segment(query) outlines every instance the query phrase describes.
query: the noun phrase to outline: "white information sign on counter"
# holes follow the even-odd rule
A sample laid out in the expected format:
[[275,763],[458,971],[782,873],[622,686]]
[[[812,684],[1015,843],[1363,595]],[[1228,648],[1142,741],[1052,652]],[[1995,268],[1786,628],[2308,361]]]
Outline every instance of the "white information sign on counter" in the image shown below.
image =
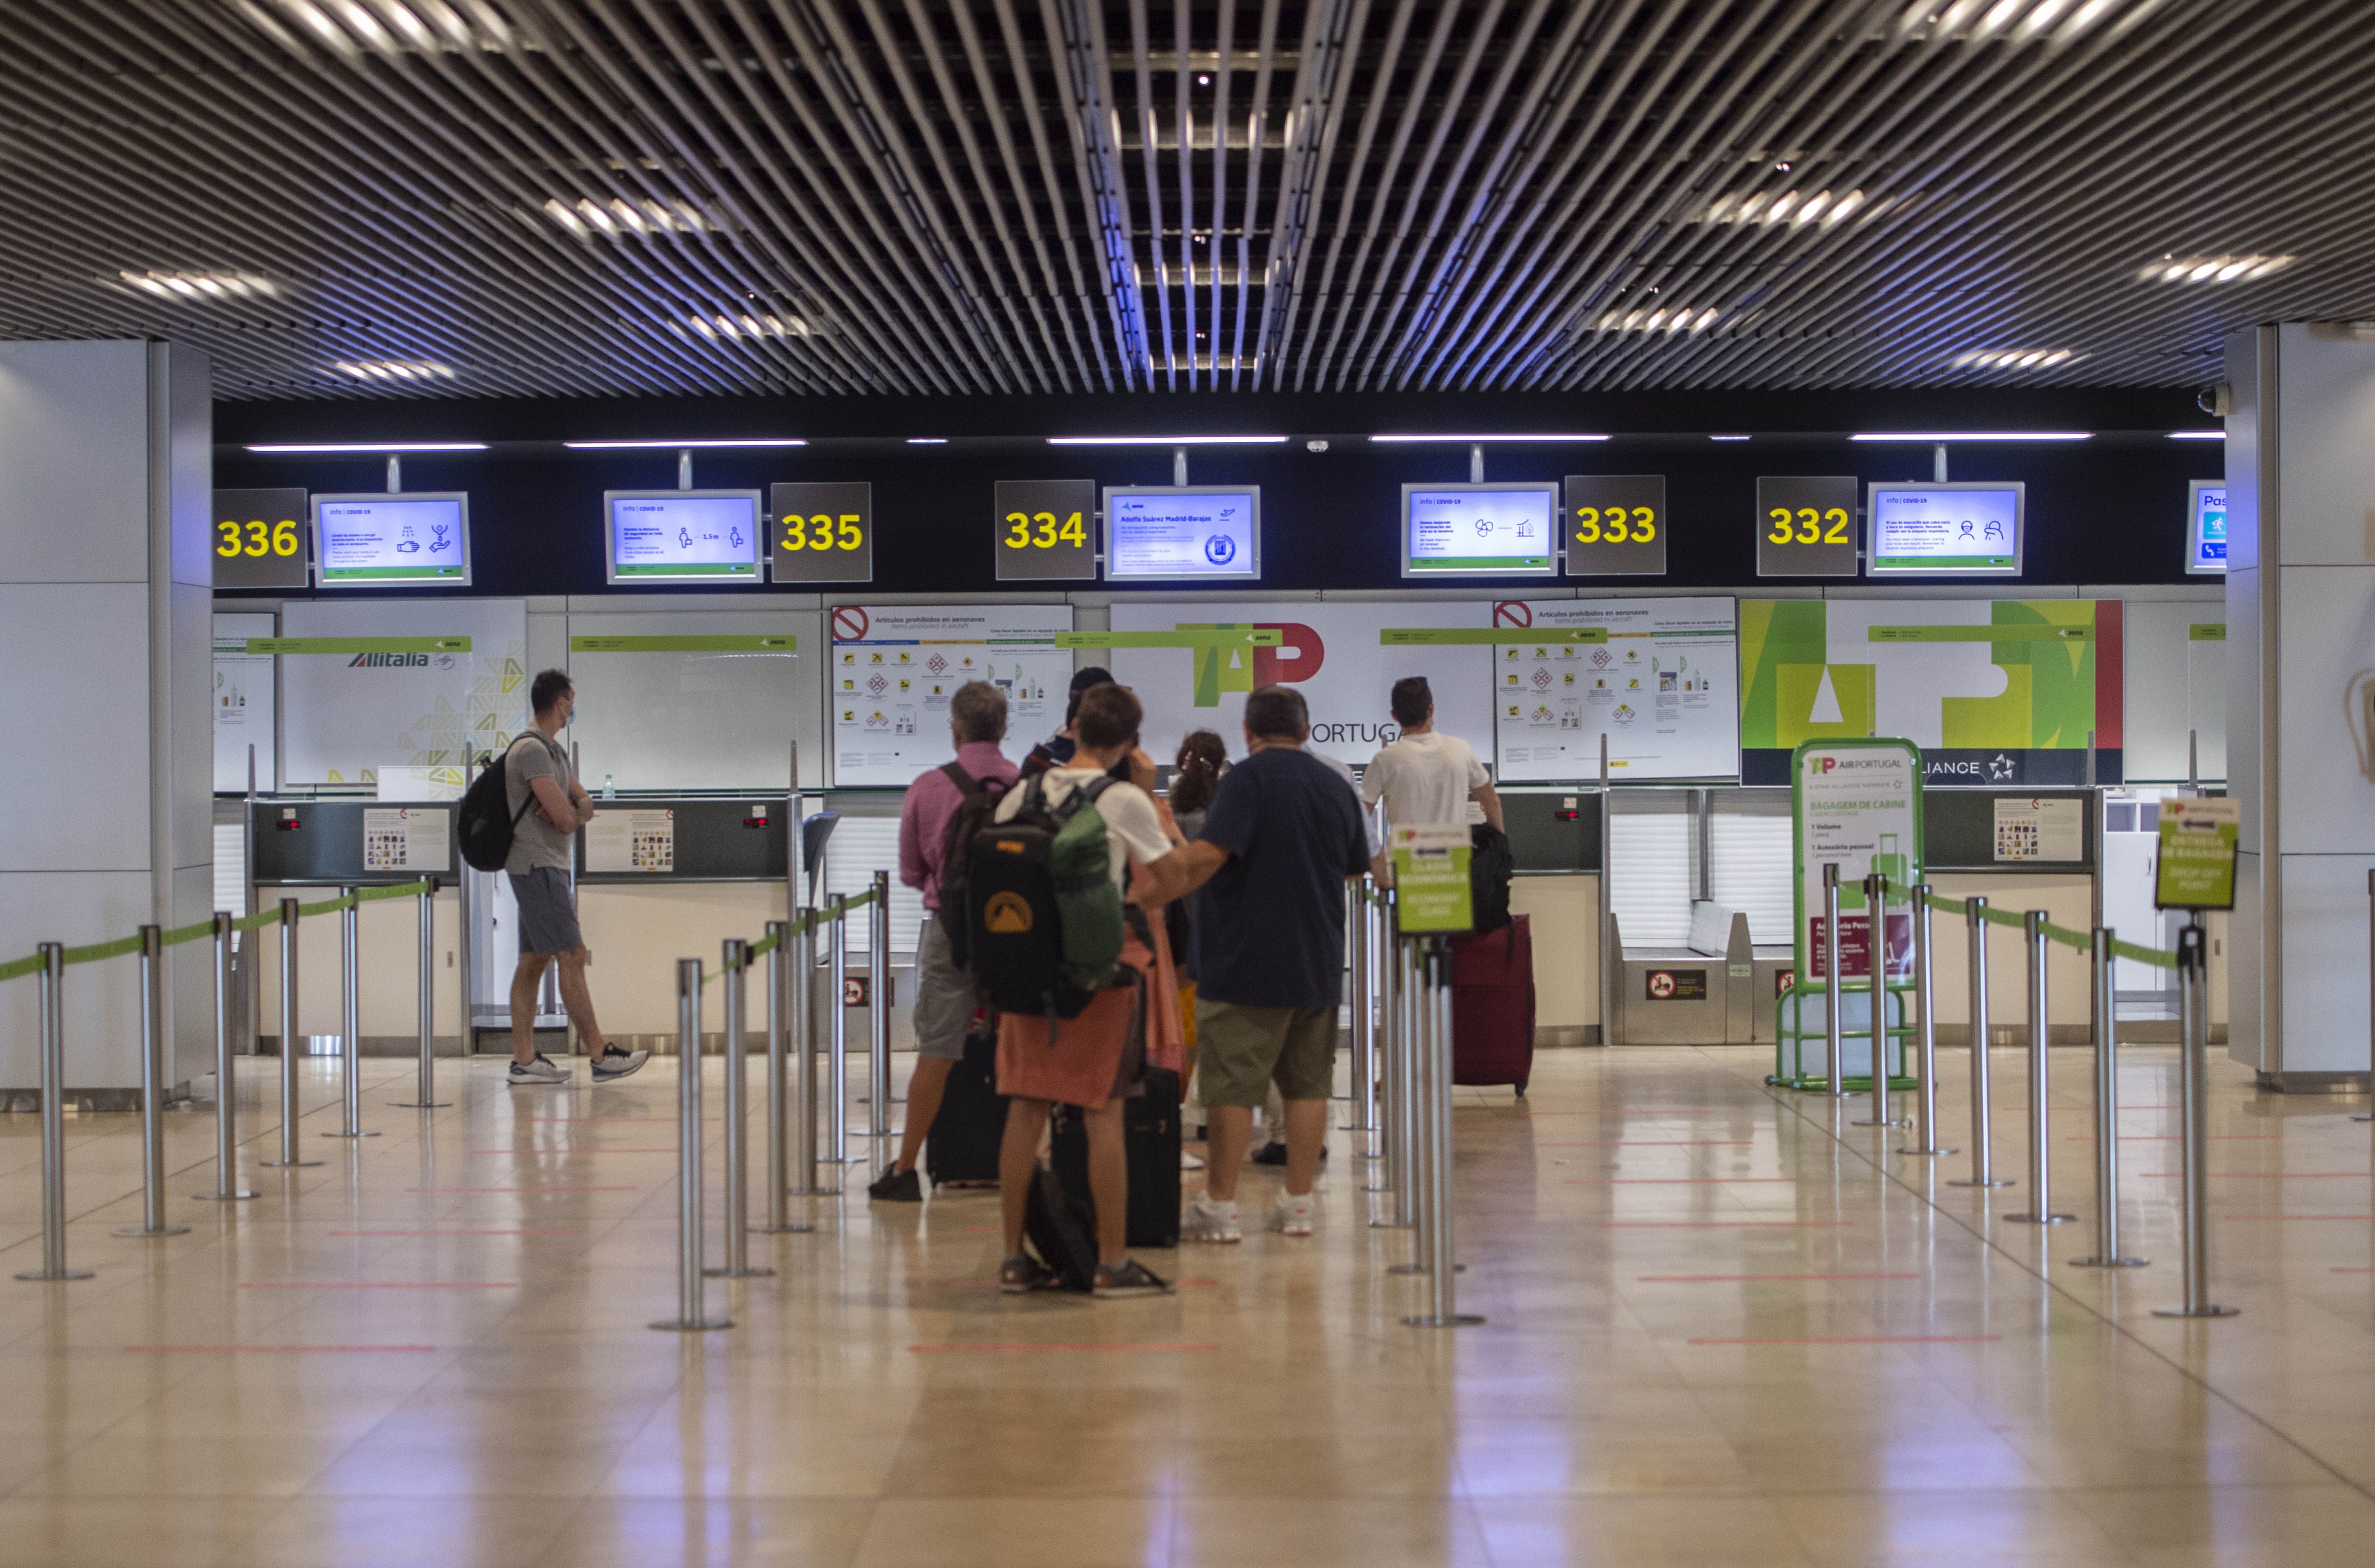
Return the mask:
[[1511,602],[1496,607],[1496,623],[1544,628],[1601,627],[1608,631],[1605,644],[1511,643],[1494,649],[1495,723],[1498,779],[1507,782],[1577,780],[1597,777],[1601,736],[1607,737],[1612,780],[1736,778],[1740,769],[1737,603],[1731,596],[1711,597]]
[[2085,803],[2077,799],[2058,799],[1999,797],[1993,802],[1994,822],[1992,859],[1999,863],[2037,861],[2077,862],[2085,858]]
[[832,782],[836,787],[907,786],[924,771],[953,760],[948,702],[967,682],[985,679],[1003,690],[1009,702],[1005,756],[1019,764],[1035,742],[1059,728],[1075,662],[1072,652],[1055,647],[1056,633],[1074,630],[1069,606],[833,606],[828,614],[833,645],[829,676],[833,765]]
[[585,829],[585,873],[671,873],[674,869],[674,811],[664,808],[597,808],[594,819]]
[[404,807],[366,808],[363,813],[364,867],[367,872],[419,872],[424,874],[445,874],[452,867],[448,813],[442,809],[418,810]]

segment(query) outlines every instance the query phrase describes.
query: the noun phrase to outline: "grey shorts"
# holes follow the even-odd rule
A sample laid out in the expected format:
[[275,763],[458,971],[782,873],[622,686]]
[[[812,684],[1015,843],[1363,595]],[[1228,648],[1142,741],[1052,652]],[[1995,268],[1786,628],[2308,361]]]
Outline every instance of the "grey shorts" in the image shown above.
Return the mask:
[[537,867],[525,873],[511,873],[508,878],[519,910],[520,951],[549,957],[584,947],[568,872],[558,867]]
[[928,916],[916,965],[914,1025],[919,1058],[956,1061],[962,1059],[963,1043],[976,1009],[975,989],[969,975],[953,965],[948,937],[936,913]]

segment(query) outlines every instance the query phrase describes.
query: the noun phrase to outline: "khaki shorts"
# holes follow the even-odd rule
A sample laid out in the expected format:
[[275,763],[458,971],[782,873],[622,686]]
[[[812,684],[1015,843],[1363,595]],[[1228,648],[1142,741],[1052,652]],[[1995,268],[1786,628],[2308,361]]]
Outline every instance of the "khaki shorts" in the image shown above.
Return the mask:
[[1199,1046],[1197,1069],[1200,1098],[1205,1104],[1253,1107],[1263,1105],[1272,1081],[1287,1101],[1325,1101],[1330,1097],[1338,1023],[1335,1007],[1296,1008],[1240,1006],[1199,996],[1195,1004]]

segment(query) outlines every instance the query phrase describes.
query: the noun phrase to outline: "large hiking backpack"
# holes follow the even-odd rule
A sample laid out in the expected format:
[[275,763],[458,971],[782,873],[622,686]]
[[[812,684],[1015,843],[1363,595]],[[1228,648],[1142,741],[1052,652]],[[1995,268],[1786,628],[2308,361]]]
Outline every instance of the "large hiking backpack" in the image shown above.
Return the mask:
[[509,810],[507,796],[507,748],[504,756],[493,757],[463,796],[458,814],[459,852],[467,865],[484,873],[503,870],[512,846],[517,823],[535,800],[531,790],[516,814]]
[[1476,824],[1471,830],[1471,883],[1473,932],[1481,933],[1498,930],[1511,924],[1511,884],[1515,868],[1514,851],[1505,832],[1487,824]]
[[975,835],[967,855],[964,902],[967,949],[980,997],[1000,1010],[1046,1016],[1052,1020],[1077,1017],[1097,991],[1114,985],[1125,931],[1123,902],[1111,877],[1111,849],[1101,815],[1087,808],[1114,782],[1100,776],[1069,792],[1058,807],[1046,803],[1044,774],[1031,778],[1013,819],[986,826]]
[[959,763],[952,761],[939,769],[961,791],[961,803],[950,820],[942,842],[937,916],[949,941],[952,964],[961,971],[969,968],[971,934],[967,923],[966,890],[969,885],[969,860],[972,845],[981,830],[989,825],[1007,786],[979,784]]

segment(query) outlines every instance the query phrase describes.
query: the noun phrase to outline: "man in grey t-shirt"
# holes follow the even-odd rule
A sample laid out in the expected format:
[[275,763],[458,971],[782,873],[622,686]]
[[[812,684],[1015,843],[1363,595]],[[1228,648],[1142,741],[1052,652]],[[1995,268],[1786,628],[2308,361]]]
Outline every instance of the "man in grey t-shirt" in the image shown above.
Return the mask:
[[591,957],[580,932],[570,878],[573,836],[596,815],[591,799],[573,776],[567,752],[556,737],[573,713],[573,688],[565,671],[550,669],[538,673],[531,686],[532,727],[514,739],[505,756],[506,799],[514,822],[513,844],[504,867],[518,906],[520,950],[510,995],[514,1056],[508,1080],[514,1085],[567,1083],[572,1075],[534,1048],[533,1030],[538,993],[546,964],[558,961],[562,1000],[592,1063],[595,1082],[625,1077],[646,1063],[648,1052],[625,1052],[609,1044],[597,1021],[585,974]]

